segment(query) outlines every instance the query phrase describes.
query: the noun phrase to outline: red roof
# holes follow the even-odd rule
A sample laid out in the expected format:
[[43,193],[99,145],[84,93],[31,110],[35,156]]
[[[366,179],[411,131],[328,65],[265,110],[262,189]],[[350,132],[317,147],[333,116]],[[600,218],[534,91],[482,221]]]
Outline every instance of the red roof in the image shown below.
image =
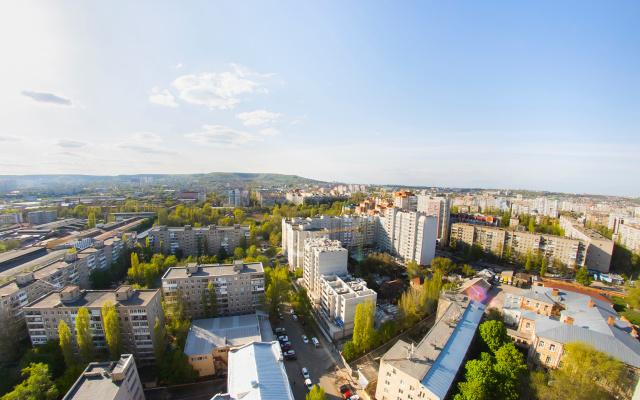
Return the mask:
[[608,303],[613,306],[612,301],[600,294],[596,292],[585,289],[581,289],[576,287],[549,282],[544,282],[544,287],[554,288],[566,291],[570,291],[576,293],[583,294],[591,297]]

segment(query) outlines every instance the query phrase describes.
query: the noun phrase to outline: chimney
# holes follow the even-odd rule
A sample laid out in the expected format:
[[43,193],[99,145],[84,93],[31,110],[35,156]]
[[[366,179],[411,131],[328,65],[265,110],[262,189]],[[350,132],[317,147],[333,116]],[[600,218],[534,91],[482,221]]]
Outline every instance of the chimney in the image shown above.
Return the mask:
[[566,317],[564,322],[568,324],[573,325],[574,319],[571,317]]
[[558,289],[554,288],[552,291],[552,295],[554,296],[558,296],[559,294],[559,293]]
[[609,325],[614,326],[615,320],[616,319],[612,316],[609,316],[607,321]]
[[591,308],[595,306],[595,303],[592,298],[591,300],[590,298],[589,303],[589,307],[591,307]]

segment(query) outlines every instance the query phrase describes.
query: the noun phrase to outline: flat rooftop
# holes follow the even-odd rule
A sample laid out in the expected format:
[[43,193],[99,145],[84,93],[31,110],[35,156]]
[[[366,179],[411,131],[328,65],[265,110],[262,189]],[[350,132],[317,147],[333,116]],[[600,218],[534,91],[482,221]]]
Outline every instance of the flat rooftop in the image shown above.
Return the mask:
[[112,378],[112,372],[122,372],[128,357],[134,357],[130,355],[122,355],[119,361],[115,362],[100,362],[90,363],[82,374],[63,398],[63,400],[85,400],[104,399],[106,400],[115,398],[123,382],[122,380],[115,382]]
[[101,308],[106,300],[110,300],[114,305],[117,304],[127,307],[143,307],[147,305],[159,291],[159,289],[144,289],[142,290],[134,290],[130,298],[126,300],[116,300],[115,296],[116,290],[87,290],[81,291],[81,295],[73,301],[68,301],[63,303],[60,299],[60,290],[51,292],[30,303],[26,308],[53,308],[62,307],[77,308],[81,307],[92,308]]
[[214,348],[222,348],[232,346],[240,346],[255,341],[261,341],[260,325],[259,320],[256,314],[245,315],[204,319],[193,321],[189,331],[184,351],[185,355],[192,356],[206,354],[211,354]]
[[231,275],[254,273],[263,273],[264,269],[261,262],[253,262],[249,263],[243,263],[243,268],[236,271],[234,264],[212,264],[198,265],[198,270],[193,273],[187,274],[187,267],[173,267],[167,270],[162,278],[163,279],[169,279],[193,277],[205,277]]

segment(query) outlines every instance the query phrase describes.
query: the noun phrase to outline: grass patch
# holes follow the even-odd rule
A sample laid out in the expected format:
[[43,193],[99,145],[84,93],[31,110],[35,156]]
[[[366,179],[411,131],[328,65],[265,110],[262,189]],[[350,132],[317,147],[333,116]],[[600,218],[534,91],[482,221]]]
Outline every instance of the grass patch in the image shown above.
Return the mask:
[[633,309],[627,307],[627,302],[625,298],[613,297],[614,310],[618,312],[620,316],[626,317],[632,324],[636,325],[640,325],[640,312]]

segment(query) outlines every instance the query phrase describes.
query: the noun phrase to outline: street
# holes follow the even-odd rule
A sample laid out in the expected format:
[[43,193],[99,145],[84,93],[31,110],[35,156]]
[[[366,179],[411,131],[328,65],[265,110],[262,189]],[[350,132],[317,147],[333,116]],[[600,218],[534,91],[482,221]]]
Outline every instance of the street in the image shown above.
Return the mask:
[[[309,372],[312,383],[318,385],[324,389],[327,395],[327,400],[336,400],[342,398],[334,383],[336,379],[335,363],[331,353],[333,346],[318,332],[315,337],[319,340],[321,346],[315,347],[311,342],[311,336],[307,335],[310,343],[305,344],[302,339],[302,335],[305,334],[300,323],[293,321],[290,311],[290,307],[282,305],[284,320],[278,325],[274,327],[284,327],[297,357],[297,360],[284,360],[285,366],[290,383],[292,391],[296,400],[304,400],[308,392],[305,386],[301,371],[301,367],[306,367]],[[334,353],[334,358],[339,359],[339,355]]]
[[216,394],[222,392],[222,393],[226,392],[226,379],[217,379],[219,380],[208,381],[182,385],[149,389],[144,389],[144,395],[147,400],[209,400]]

